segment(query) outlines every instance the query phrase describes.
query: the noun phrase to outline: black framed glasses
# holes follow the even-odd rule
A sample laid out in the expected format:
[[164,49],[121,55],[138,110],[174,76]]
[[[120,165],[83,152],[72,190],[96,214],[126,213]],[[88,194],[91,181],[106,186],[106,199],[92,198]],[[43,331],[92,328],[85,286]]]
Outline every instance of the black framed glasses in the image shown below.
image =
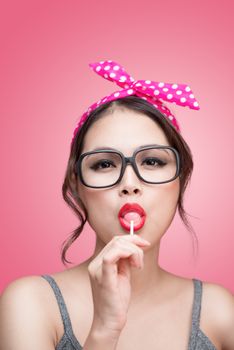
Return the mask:
[[147,183],[154,184],[161,184],[173,181],[175,179],[180,175],[180,159],[178,151],[174,148],[170,146],[148,146],[146,147],[141,147],[134,151],[133,155],[130,157],[125,157],[122,152],[115,150],[104,149],[83,153],[79,158],[75,165],[76,172],[81,181],[85,186],[93,188],[104,188],[113,186],[120,182],[124,174],[127,165],[131,164],[135,172],[139,179]]

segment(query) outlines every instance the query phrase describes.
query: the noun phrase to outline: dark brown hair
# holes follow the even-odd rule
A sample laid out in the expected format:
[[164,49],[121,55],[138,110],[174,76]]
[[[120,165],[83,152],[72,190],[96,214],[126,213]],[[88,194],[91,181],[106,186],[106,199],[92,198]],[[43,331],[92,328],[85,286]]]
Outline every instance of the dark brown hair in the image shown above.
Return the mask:
[[[61,259],[64,265],[71,262],[66,259],[66,252],[71,245],[80,235],[88,218],[88,213],[78,194],[76,189],[77,177],[75,170],[75,165],[82,152],[84,142],[85,134],[92,124],[106,114],[111,113],[117,108],[119,109],[123,108],[141,113],[153,119],[161,128],[164,132],[170,145],[176,149],[179,153],[181,162],[180,185],[180,191],[178,201],[178,208],[179,214],[187,229],[191,232],[196,243],[196,248],[198,245],[197,237],[187,217],[188,213],[184,209],[183,205],[184,193],[192,174],[193,168],[193,163],[192,154],[189,147],[181,135],[174,127],[168,119],[152,105],[145,100],[136,96],[129,96],[101,105],[90,114],[75,137],[72,144],[64,181],[62,188],[63,197],[66,202],[79,218],[80,224],[64,242],[63,241],[61,252]],[[194,243],[193,245],[193,254],[194,252]]]

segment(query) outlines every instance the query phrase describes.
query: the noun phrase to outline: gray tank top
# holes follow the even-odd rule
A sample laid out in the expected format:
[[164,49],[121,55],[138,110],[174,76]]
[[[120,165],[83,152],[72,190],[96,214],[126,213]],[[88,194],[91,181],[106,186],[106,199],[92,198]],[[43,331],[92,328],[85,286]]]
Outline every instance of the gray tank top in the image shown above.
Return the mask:
[[[201,306],[202,292],[202,281],[193,278],[194,286],[194,296],[192,312],[192,322],[190,335],[189,339],[188,350],[217,350],[214,345],[201,329],[199,328]],[[42,275],[41,277],[45,278],[49,283],[53,290],[58,304],[64,328],[64,333],[62,337],[54,350],[81,350],[82,346],[74,335],[69,315],[65,304],[64,299],[58,286],[54,279],[49,275]]]

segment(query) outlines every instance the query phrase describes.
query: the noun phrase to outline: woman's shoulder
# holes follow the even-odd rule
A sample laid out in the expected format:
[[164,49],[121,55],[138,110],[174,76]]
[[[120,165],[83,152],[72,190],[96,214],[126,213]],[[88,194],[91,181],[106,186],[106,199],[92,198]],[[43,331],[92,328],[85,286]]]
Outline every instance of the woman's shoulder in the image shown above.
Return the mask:
[[202,310],[203,314],[206,314],[206,318],[210,324],[212,324],[215,332],[220,340],[222,344],[226,345],[222,347],[229,349],[234,348],[234,297],[232,293],[226,288],[219,284],[202,281],[203,286],[202,301]]
[[[14,302],[15,304],[19,303],[22,307],[23,302],[28,302],[25,304],[33,303],[35,307],[40,307],[44,304],[48,304],[48,300],[50,297],[54,299],[54,295],[47,281],[40,275],[30,275],[26,276],[20,277],[12,281],[6,286],[1,295],[1,303],[4,303],[10,301]],[[42,274],[44,275],[48,275],[52,277],[58,285],[71,287],[72,283],[82,279],[82,263],[81,266],[77,266],[69,269],[51,274]]]
[[216,283],[212,283],[196,277],[192,279],[186,278],[179,278],[180,283],[182,286],[184,282],[187,286],[195,280],[200,281],[202,285],[201,306],[201,311],[208,316],[211,323],[214,319],[216,321],[218,326],[221,327],[228,326],[228,324],[234,325],[234,296],[231,291],[226,288],[220,284]]
[[28,300],[29,302],[33,300],[36,302],[43,302],[43,298],[45,297],[46,288],[45,287],[45,283],[41,277],[41,276],[36,275],[32,275],[30,276],[26,276],[20,277],[14,280],[7,285],[3,291],[2,295],[1,296],[1,302],[11,299],[10,300],[17,302],[17,300],[22,301]]
[[48,290],[46,281],[39,275],[29,275],[27,276],[19,277],[8,284],[3,291],[1,298],[1,302],[8,300],[12,300],[16,303],[21,301],[21,304],[27,300],[27,306],[30,301],[36,305],[40,305],[48,300]]
[[[17,278],[8,284],[3,291],[0,298],[0,307],[5,309],[6,307],[8,313],[16,311],[26,316],[27,312],[30,312],[30,317],[41,317],[45,316],[48,319],[49,313],[45,311],[48,310],[46,306],[50,305],[50,301],[53,299],[53,295],[50,291],[48,287],[48,283],[39,275],[30,275]],[[44,309],[46,314],[43,315],[42,311]]]
[[203,288],[202,298],[204,302],[203,308],[206,308],[209,313],[210,319],[215,318],[220,325],[227,325],[229,321],[234,321],[234,297],[230,290],[219,284],[202,281]]
[[234,297],[230,290],[229,290],[220,284],[216,283],[212,283],[204,280],[198,277],[192,279],[176,276],[178,283],[181,287],[181,291],[185,285],[185,287],[191,285],[194,280],[199,280],[202,284],[201,305],[200,324],[200,328],[206,333],[211,335],[215,339],[217,339],[217,345],[218,343],[222,344],[222,348],[229,349],[234,349],[234,331],[233,333],[234,325]]
[[182,288],[187,285],[188,286],[193,284],[194,286],[194,281],[196,280],[201,282],[202,286],[202,298],[207,300],[208,303],[209,301],[211,305],[221,302],[230,306],[233,302],[234,298],[234,296],[231,291],[220,284],[216,283],[212,283],[204,280],[198,277],[190,278],[183,277],[175,275],[170,274],[178,283],[181,287]]
[[0,298],[0,323],[3,325],[0,331],[1,337],[5,337],[5,341],[9,342],[9,335],[10,329],[14,329],[14,342],[22,342],[23,345],[27,336],[30,335],[31,339],[31,343],[34,347],[34,340],[38,339],[38,334],[40,334],[40,340],[38,343],[42,342],[50,347],[53,343],[56,336],[55,331],[54,323],[52,319],[53,315],[49,310],[48,306],[52,296],[48,293],[48,289],[46,285],[46,281],[41,278],[41,276],[33,275],[31,276],[26,276],[18,278],[7,285],[3,291]]

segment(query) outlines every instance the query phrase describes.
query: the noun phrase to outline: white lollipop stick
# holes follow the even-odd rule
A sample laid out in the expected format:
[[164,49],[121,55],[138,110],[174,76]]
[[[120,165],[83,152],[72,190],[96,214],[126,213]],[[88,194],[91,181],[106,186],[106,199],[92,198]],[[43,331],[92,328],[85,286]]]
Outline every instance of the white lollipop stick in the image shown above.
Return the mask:
[[130,222],[130,235],[133,235],[134,233],[134,222],[132,219]]

